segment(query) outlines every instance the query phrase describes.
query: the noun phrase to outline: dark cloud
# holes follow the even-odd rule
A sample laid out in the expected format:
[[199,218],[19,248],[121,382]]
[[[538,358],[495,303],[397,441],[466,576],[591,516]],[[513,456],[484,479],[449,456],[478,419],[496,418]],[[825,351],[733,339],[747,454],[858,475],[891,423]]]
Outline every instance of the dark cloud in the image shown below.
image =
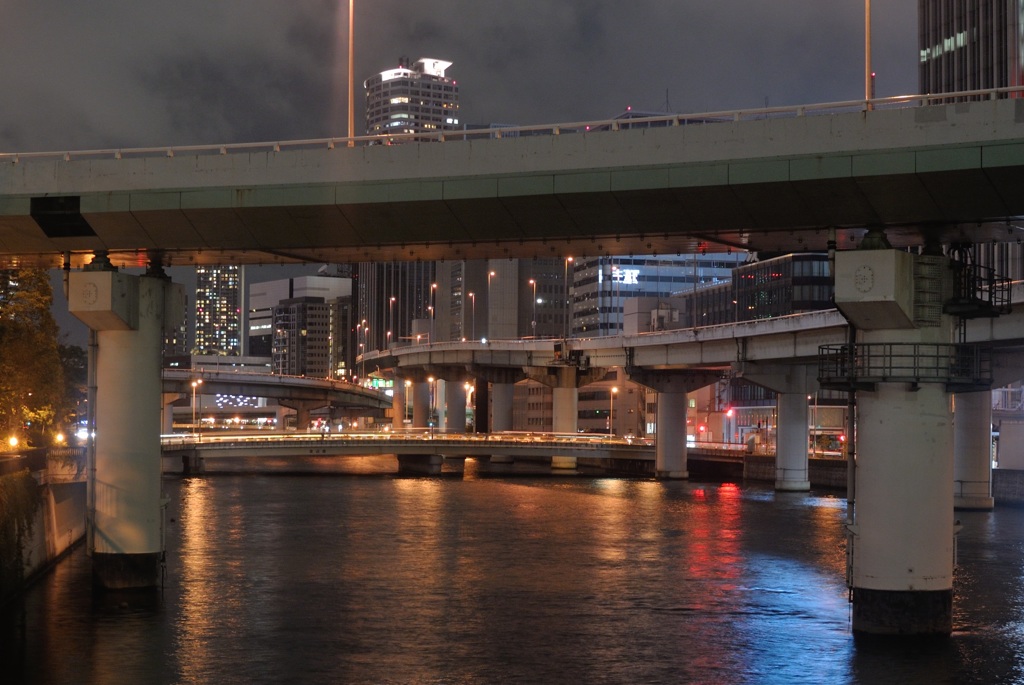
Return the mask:
[[[454,63],[449,72],[462,86],[463,122],[540,123],[610,117],[626,108],[691,112],[856,99],[863,95],[863,4],[855,0],[788,0],[784,4],[751,0],[661,0],[552,2],[548,0],[434,0],[428,4],[393,0],[356,0],[356,80],[395,65],[399,56],[440,58]],[[347,6],[346,0],[180,0],[174,3],[120,0],[71,3],[55,0],[7,0],[0,35],[8,58],[0,80],[0,150],[27,150],[143,146],[321,137],[345,133]],[[916,2],[895,0],[874,5],[874,56],[879,96],[916,91]],[[357,117],[362,105],[361,87],[357,89]]]

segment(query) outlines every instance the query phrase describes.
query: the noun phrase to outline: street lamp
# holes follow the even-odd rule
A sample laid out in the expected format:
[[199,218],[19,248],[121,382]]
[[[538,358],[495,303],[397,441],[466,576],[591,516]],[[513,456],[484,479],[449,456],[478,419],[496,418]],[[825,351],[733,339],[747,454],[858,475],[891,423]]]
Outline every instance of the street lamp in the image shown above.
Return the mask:
[[396,296],[391,296],[389,300],[389,327],[390,331],[395,331],[393,310],[396,300]]
[[873,86],[874,74],[872,73],[871,62],[871,0],[865,0],[865,93],[866,107],[872,110],[872,105],[870,101],[873,97]]
[[434,392],[435,388],[434,384],[435,380],[433,376],[429,376],[427,380],[428,382],[429,393],[428,416],[428,424],[430,428],[430,432],[433,433],[434,423],[434,405],[435,401]]
[[610,398],[609,425],[609,436],[614,434],[613,424],[614,408],[614,404],[616,396],[619,390],[617,386],[613,386],[611,389]]
[[409,415],[410,396],[412,383],[411,380],[405,380],[405,410],[403,424],[404,425],[408,424],[410,420]]
[[529,279],[528,283],[532,286],[532,297],[533,301],[532,306],[532,321],[531,319],[532,336],[536,339],[536,327],[537,323],[536,318],[536,306],[537,302],[536,293],[537,284],[535,279]]
[[475,328],[475,295],[473,292],[469,292],[468,295],[471,301],[471,311],[472,315],[471,322],[472,320],[471,329],[471,340],[476,341]]
[[429,308],[430,314],[430,343],[432,344],[436,341],[435,334],[435,317],[436,295],[437,283],[431,283],[431,303]]
[[349,0],[348,17],[348,82],[347,105],[348,125],[347,130],[348,140],[347,147],[354,147],[355,142],[354,139],[354,68],[354,0]]
[[[203,383],[202,379],[198,379],[191,382],[192,392],[192,426],[197,436],[197,441],[201,441],[201,429],[197,429],[196,419],[197,411],[196,399],[197,393],[197,388]],[[200,419],[201,417],[201,410],[200,412]]]
[[564,285],[565,289],[564,314],[564,326],[563,337],[568,338],[570,329],[569,323],[571,314],[570,299],[570,292],[568,276],[568,271],[569,265],[573,263],[573,256],[566,257],[564,268]]

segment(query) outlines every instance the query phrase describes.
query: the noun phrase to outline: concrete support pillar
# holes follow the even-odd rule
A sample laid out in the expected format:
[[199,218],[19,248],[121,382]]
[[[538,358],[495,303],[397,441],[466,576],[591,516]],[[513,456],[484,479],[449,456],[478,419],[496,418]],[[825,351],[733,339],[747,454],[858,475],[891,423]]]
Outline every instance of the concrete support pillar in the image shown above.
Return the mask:
[[575,385],[568,387],[553,387],[553,433],[576,433],[578,429],[578,390]]
[[183,396],[178,393],[162,393],[162,434],[169,434],[173,433],[174,408],[174,403]]
[[396,378],[393,386],[392,405],[392,429],[399,429],[404,427],[404,423],[406,408],[406,388],[404,380],[400,378]]
[[687,452],[687,416],[688,400],[686,392],[659,392],[657,396],[656,429],[656,458],[655,471],[656,478],[665,479],[688,479]]
[[484,378],[477,378],[476,385],[476,389],[474,393],[474,427],[476,433],[487,433],[491,431],[490,408],[490,385]]
[[276,408],[275,415],[277,430],[282,431],[287,427],[287,417],[291,412],[288,407],[278,404]]
[[954,286],[949,260],[932,244],[919,255],[890,249],[878,230],[868,232],[861,249],[835,253],[835,303],[857,331],[854,346],[834,351],[820,378],[832,385],[827,370],[834,369],[836,380],[855,379],[857,420],[854,482],[850,505],[854,518],[848,525],[852,596],[852,627],[855,632],[894,635],[948,635],[952,632],[954,547],[953,464],[953,415],[949,386],[972,388],[987,385],[980,369],[965,368],[958,360],[975,358],[970,349],[960,350],[952,346],[954,320],[941,307],[953,298]]
[[806,491],[810,490],[808,459],[808,432],[806,395],[802,393],[777,393],[777,425],[778,429],[776,447],[776,474],[775,489],[782,491]]
[[422,381],[420,382],[414,382],[412,388],[413,393],[412,402],[413,407],[412,426],[416,428],[424,428],[428,427],[430,407],[431,391],[430,383]]
[[514,384],[495,383],[491,385],[492,405],[492,419],[491,432],[511,431],[513,424],[513,408]]
[[629,373],[629,379],[657,392],[657,404],[655,438],[656,456],[656,477],[663,479],[688,479],[687,452],[687,429],[688,393],[715,383],[723,377],[720,372],[696,370],[654,370],[632,369]]
[[856,492],[856,522],[853,526],[853,625],[854,631],[897,634],[949,634],[952,628],[954,519],[951,483],[953,475],[953,429],[949,398],[942,384],[924,384],[915,390],[902,383],[879,383],[876,392],[858,391],[858,410]]
[[310,430],[311,414],[312,411],[326,406],[324,401],[320,400],[314,401],[290,400],[279,400],[282,405],[295,411],[295,427],[297,432],[306,432]]
[[747,362],[734,365],[745,380],[777,392],[776,472],[775,489],[782,491],[806,491],[810,490],[808,449],[809,443],[809,428],[807,420],[807,396],[819,389],[817,378],[817,366],[804,363],[778,364],[751,363]]
[[992,392],[957,393],[954,397],[954,470],[953,477],[955,509],[990,510],[994,509],[994,500],[991,493],[992,463],[991,457],[992,419]]
[[138,277],[100,269],[69,274],[69,307],[72,313],[97,332],[96,377],[96,422],[95,455],[88,483],[93,571],[98,586],[111,589],[149,588],[160,584],[160,563],[163,553],[161,483],[161,351],[166,325],[176,325],[183,317],[184,294],[159,273]]
[[466,403],[467,399],[465,386],[463,382],[450,381],[445,383],[445,415],[446,421],[444,426],[447,432],[456,433],[466,433]]

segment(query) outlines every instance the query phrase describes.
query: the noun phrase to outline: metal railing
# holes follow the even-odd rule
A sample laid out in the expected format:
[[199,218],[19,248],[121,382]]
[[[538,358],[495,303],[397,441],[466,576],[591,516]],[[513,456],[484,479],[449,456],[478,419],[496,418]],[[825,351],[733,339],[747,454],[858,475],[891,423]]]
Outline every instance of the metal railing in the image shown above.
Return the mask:
[[823,388],[832,389],[872,389],[877,382],[900,382],[913,384],[942,383],[951,391],[981,390],[992,386],[992,365],[989,351],[976,345],[962,344],[900,343],[866,343],[853,345],[824,345],[819,347],[819,363],[818,378]]
[[514,138],[542,135],[553,135],[688,125],[713,125],[718,123],[757,120],[795,118],[811,115],[826,115],[861,111],[899,109],[972,100],[994,100],[1022,95],[1024,86],[1009,87],[935,94],[919,94],[790,106],[743,109],[687,114],[671,114],[625,119],[617,118],[565,123],[471,129],[446,130],[433,133],[416,133],[317,138],[286,141],[269,141],[246,143],[93,149],[85,150],[0,153],[0,161],[13,164],[31,160],[121,159],[171,157],[181,154],[198,155],[224,155],[232,153],[277,152],[287,150],[348,148],[350,143],[355,147],[430,140],[438,142]]
[[984,317],[993,317],[1011,312],[1011,279],[996,274],[993,268],[970,263],[954,262],[952,263],[954,278],[954,297],[943,305],[943,312],[965,319]]

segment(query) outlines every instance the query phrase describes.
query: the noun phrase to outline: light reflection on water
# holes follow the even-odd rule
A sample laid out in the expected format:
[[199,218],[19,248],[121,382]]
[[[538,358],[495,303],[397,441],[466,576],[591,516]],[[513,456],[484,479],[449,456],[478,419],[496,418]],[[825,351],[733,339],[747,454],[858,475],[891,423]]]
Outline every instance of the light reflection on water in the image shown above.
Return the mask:
[[963,514],[954,637],[925,643],[855,640],[850,632],[844,565],[845,502],[841,495],[778,493],[762,487],[581,477],[493,478],[476,473],[470,459],[464,477],[398,478],[364,464],[358,476],[226,475],[164,482],[171,500],[166,588],[148,604],[135,595],[92,597],[88,591],[88,561],[80,549],[27,595],[23,610],[0,613],[0,672],[18,674],[14,682],[53,683],[568,683],[1017,683],[1022,660],[1024,512],[1012,509]]

